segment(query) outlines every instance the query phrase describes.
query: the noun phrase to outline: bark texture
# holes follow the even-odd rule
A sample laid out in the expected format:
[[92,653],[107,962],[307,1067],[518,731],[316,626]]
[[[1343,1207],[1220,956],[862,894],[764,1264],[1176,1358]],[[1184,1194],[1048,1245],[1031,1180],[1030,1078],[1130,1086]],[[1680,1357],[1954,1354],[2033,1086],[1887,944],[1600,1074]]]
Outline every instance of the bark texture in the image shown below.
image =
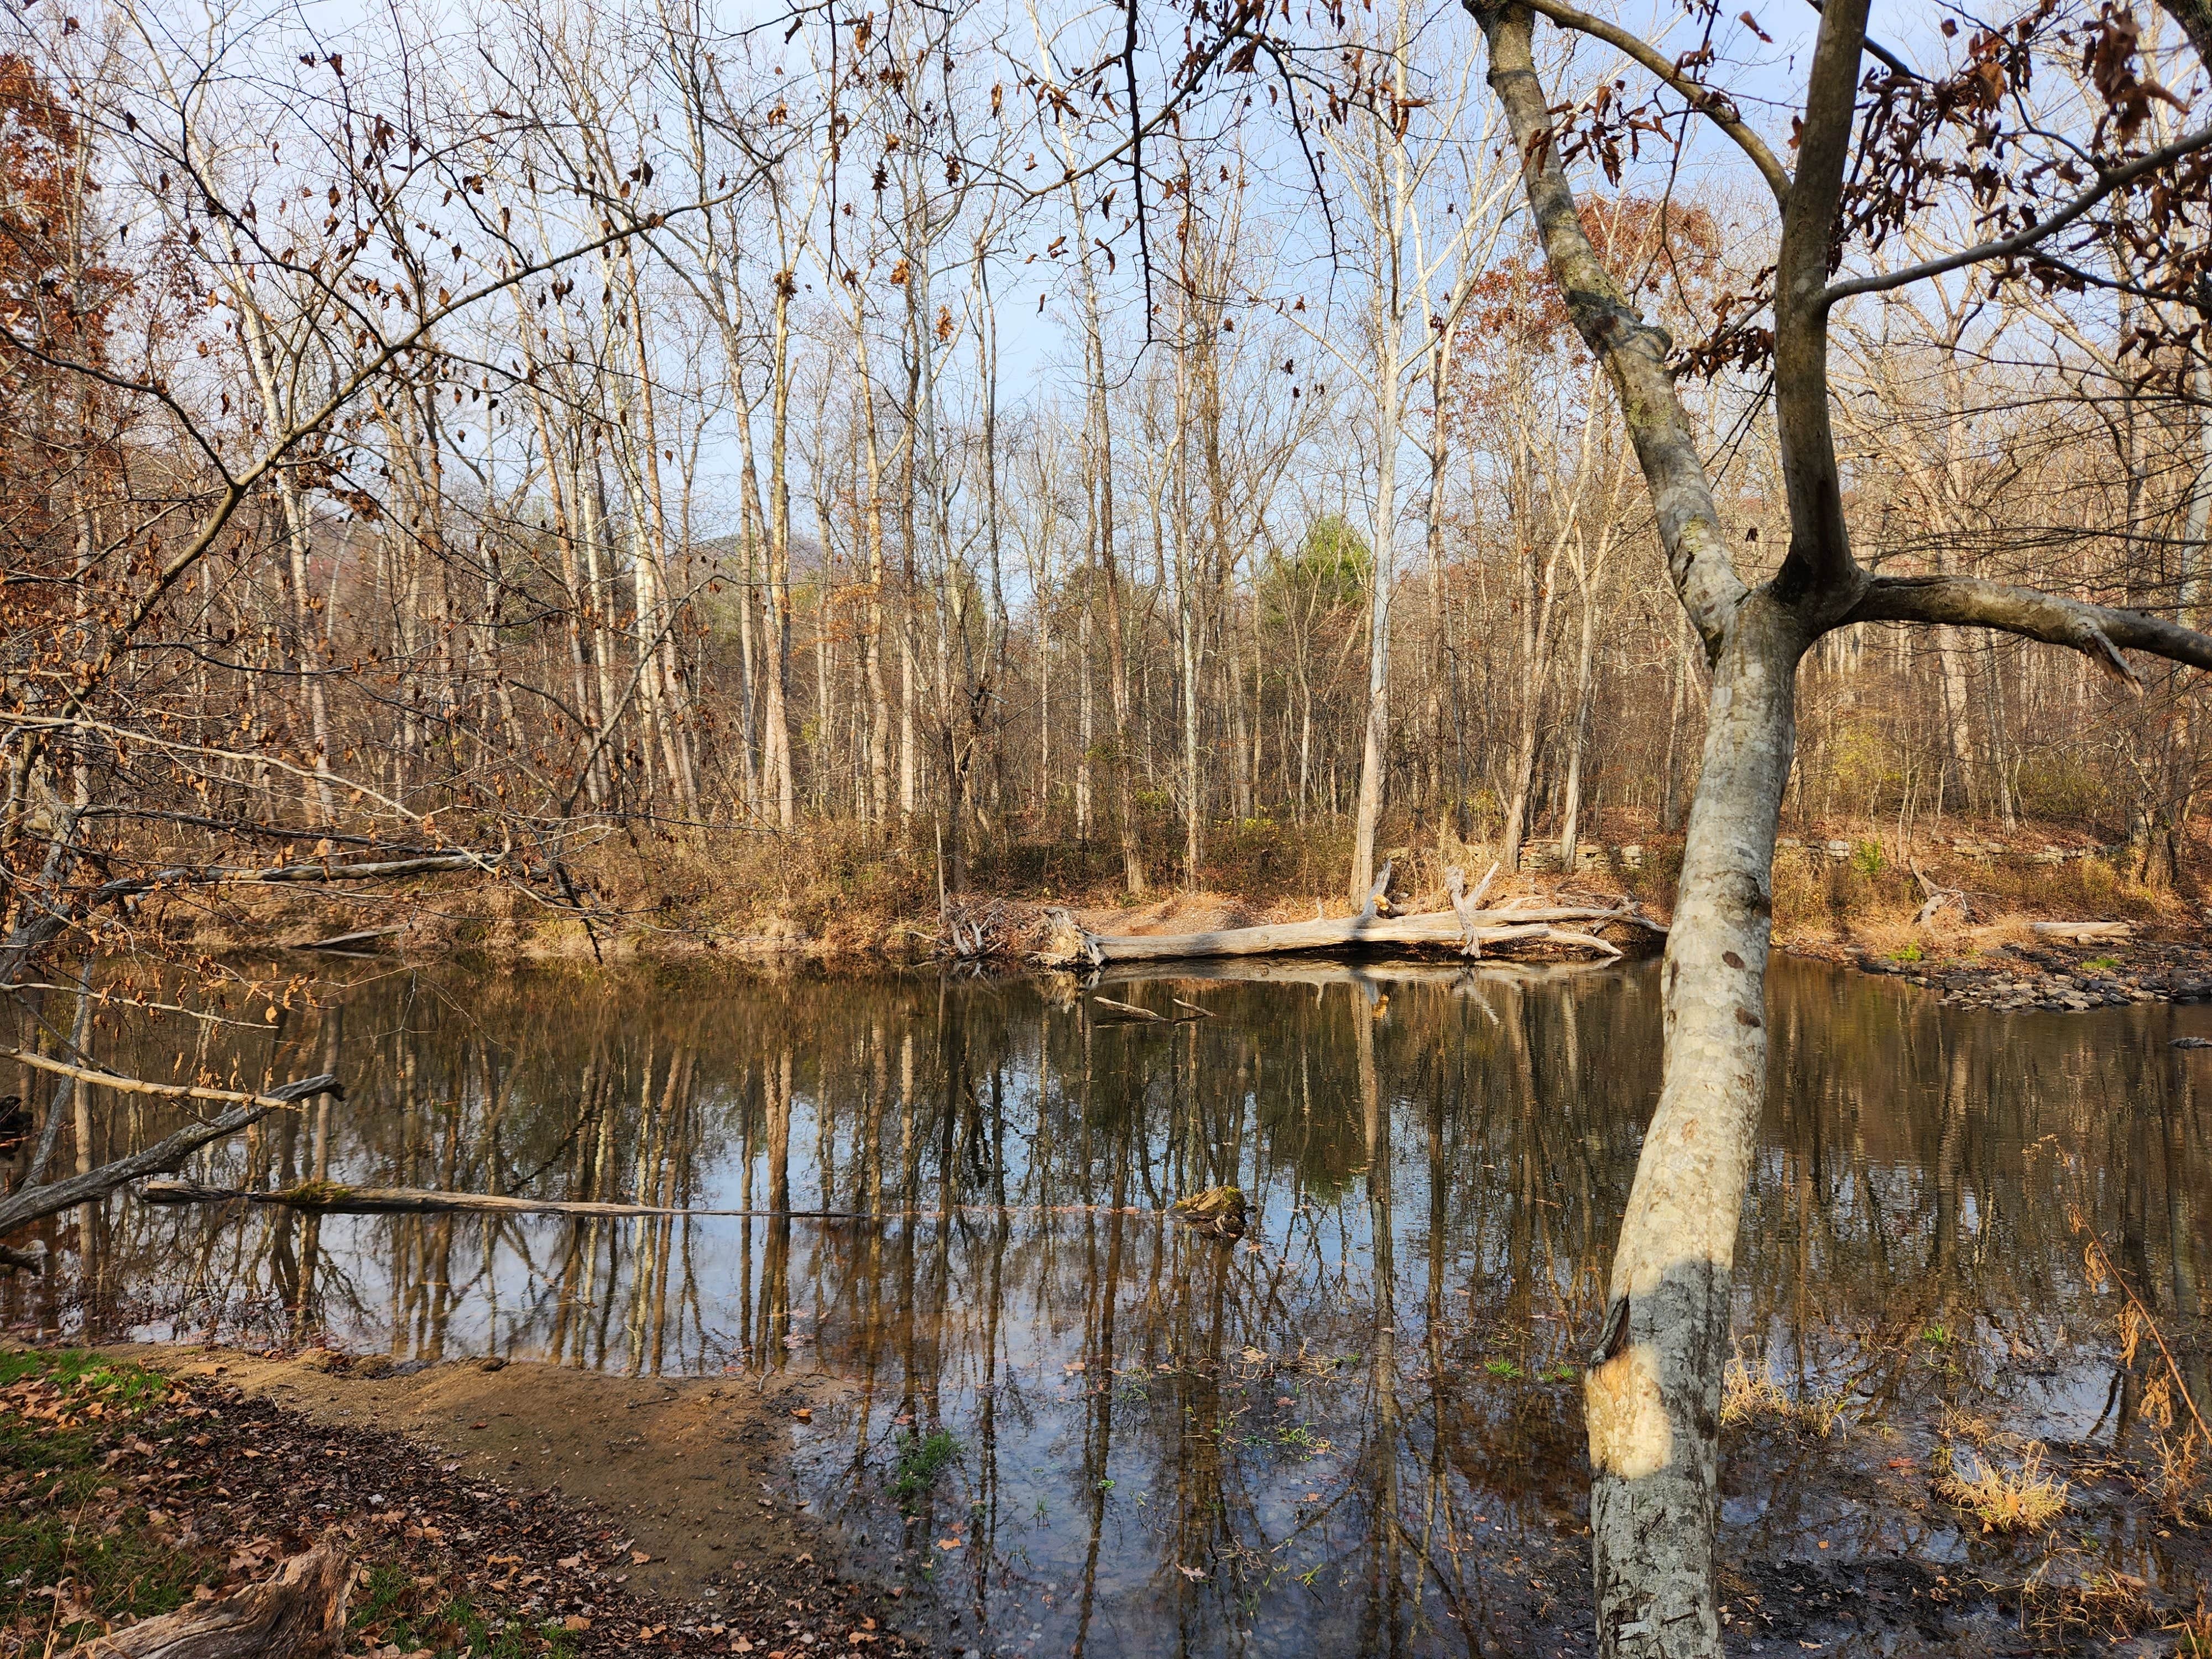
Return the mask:
[[79,1650],[82,1659],[316,1659],[341,1653],[346,1633],[345,1611],[353,1571],[349,1559],[332,1549],[317,1548],[291,1558],[274,1578],[228,1596],[191,1605],[95,1641]]

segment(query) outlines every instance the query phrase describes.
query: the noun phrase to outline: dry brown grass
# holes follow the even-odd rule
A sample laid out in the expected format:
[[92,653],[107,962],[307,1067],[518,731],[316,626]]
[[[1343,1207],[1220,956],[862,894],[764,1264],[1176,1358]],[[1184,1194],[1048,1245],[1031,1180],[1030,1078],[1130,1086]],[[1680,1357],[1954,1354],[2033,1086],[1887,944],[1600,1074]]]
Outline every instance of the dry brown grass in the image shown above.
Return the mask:
[[1848,1396],[1840,1391],[1801,1401],[1792,1396],[1765,1364],[1755,1373],[1740,1354],[1732,1358],[1724,1373],[1722,1424],[1732,1427],[1765,1421],[1824,1440],[1834,1434],[1843,1423]]
[[2212,1607],[2208,1607],[2203,1590],[2200,1590],[2193,1612],[2162,1627],[2165,1632],[2177,1635],[2176,1659],[2212,1659]]
[[2044,1446],[2032,1441],[2025,1449],[2018,1468],[2008,1470],[1997,1465],[1984,1449],[1962,1457],[1951,1447],[1942,1448],[1935,1487],[1937,1496],[1981,1523],[1984,1533],[2030,1533],[2041,1531],[2066,1510],[2069,1486],[2043,1473]]

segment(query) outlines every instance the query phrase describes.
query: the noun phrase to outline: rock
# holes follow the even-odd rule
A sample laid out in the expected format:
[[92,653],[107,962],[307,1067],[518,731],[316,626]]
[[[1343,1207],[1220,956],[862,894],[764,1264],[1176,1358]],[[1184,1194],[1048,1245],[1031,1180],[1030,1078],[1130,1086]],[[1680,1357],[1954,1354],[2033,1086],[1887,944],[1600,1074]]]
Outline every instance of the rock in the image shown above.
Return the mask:
[[304,1368],[319,1372],[330,1372],[337,1364],[340,1357],[325,1346],[318,1346],[304,1351],[297,1356],[297,1363]]
[[2189,1049],[2212,1049],[2212,1039],[2192,1036],[2185,1036],[2171,1040],[2170,1046],[2176,1048]]
[[389,1355],[377,1354],[362,1356],[356,1359],[349,1368],[352,1374],[357,1376],[371,1378],[389,1375],[393,1370],[393,1363]]
[[1218,1186],[1176,1201],[1171,1211],[1205,1236],[1224,1240],[1242,1237],[1248,1227],[1245,1200],[1240,1188],[1234,1186]]
[[505,1368],[508,1362],[505,1358],[496,1356],[486,1357],[480,1362],[477,1368],[482,1372],[495,1372]]

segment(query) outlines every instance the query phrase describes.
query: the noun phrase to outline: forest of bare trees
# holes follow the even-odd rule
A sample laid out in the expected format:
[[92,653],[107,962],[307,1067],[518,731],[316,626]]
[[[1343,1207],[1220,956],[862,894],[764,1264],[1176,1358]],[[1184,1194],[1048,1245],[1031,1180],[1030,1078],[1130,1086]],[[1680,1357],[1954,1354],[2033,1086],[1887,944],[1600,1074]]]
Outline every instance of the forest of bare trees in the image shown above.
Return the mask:
[[[1582,844],[1681,836],[1663,996],[1664,1071],[1589,1361],[1596,1627],[1607,1654],[1717,1654],[1717,1409],[1744,1188],[1765,1097],[1765,982],[1779,829],[1942,823],[2094,838],[2145,891],[2185,885],[2197,799],[2212,461],[2212,153],[2204,0],[2037,0],[1994,21],[1847,0],[1730,14],[1700,0],[1668,22],[1549,0],[1262,5],[714,8],[685,0],[351,14],[113,0],[82,15],[12,13],[0,48],[0,614],[3,617],[0,986],[53,990],[69,957],[151,951],[175,901],[245,886],[355,895],[394,879],[478,872],[551,914],[684,906],[633,877],[658,858],[762,897],[803,866],[855,888],[896,866],[907,890],[1195,888],[1293,854],[1358,906],[1395,848],[1485,842],[1504,866],[1575,862]],[[239,1115],[291,1103],[233,1091]]]
[[[917,850],[957,890],[975,860],[1034,872],[1036,849],[1089,850],[1129,889],[1192,884],[1287,827],[1353,833],[1348,890],[1363,893],[1379,845],[1456,838],[1543,854],[1677,830],[1699,767],[1705,677],[1603,380],[1546,273],[1466,17],[1402,3],[1352,13],[1258,97],[1210,93],[1133,143],[1109,73],[1119,17],[920,10],[766,25],[676,5],[504,11],[356,28],[340,49],[248,14],[116,7],[84,23],[24,24],[5,65],[9,672],[5,839],[17,951],[178,872],[435,857],[497,864],[553,905],[587,900],[593,849],[612,839]],[[2185,328],[2127,285],[2026,283],[1986,264],[1837,311],[1835,427],[1856,546],[1881,571],[2030,579],[2085,598],[2192,617],[2201,605],[2208,430]],[[2056,821],[2129,843],[2136,878],[2172,880],[2195,791],[2196,722],[2170,674],[2130,700],[2094,668],[1960,629],[1832,633],[1808,659],[1790,811],[1806,822]],[[1595,129],[1587,149],[1624,183],[1584,216],[1637,301],[1686,346],[1751,290],[1769,258],[1745,179],[1687,134],[1638,163]],[[1716,368],[1680,377],[1743,562],[1770,568],[1790,535],[1762,371]],[[1559,71],[1601,116],[1617,63],[1582,49]],[[2060,60],[2032,88],[2056,107],[2094,94],[2089,67]],[[1939,204],[1905,233],[1915,249],[1971,229],[1972,205]],[[2183,118],[2151,100],[2146,143]]]

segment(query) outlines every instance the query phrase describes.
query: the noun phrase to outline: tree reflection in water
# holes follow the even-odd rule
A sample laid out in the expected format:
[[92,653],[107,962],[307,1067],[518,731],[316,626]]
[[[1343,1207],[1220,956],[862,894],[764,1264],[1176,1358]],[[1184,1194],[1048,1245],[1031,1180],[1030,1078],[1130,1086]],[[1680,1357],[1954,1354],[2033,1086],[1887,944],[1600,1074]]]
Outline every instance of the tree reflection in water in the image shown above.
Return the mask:
[[[1166,1028],[1094,1023],[1073,981],[381,974],[238,1049],[241,1076],[337,1071],[350,1093],[209,1152],[189,1174],[221,1185],[337,1182],[737,1209],[857,1211],[884,1218],[363,1217],[109,1205],[55,1224],[61,1272],[5,1291],[11,1322],[71,1333],[290,1342],[317,1336],[410,1359],[496,1354],[631,1373],[817,1371],[850,1380],[805,1432],[794,1477],[890,1570],[932,1580],[1015,1651],[1508,1653],[1586,1626],[1579,1364],[1601,1313],[1603,1267],[1659,1073],[1656,969],[1560,972],[1275,964],[1115,983],[1122,1000],[1202,1001],[1217,1017]],[[2191,1061],[2166,1039],[2212,1023],[2189,1009],[2017,1018],[1952,1010],[1883,981],[1784,963],[1771,987],[1776,1088],[1752,1189],[1736,1321],[1747,1359],[1803,1398],[1850,1390],[1853,1412],[1901,1434],[1774,1443],[1731,1462],[1728,1520],[1737,1554],[1966,1557],[1988,1547],[1881,1468],[1948,1401],[2051,1438],[2143,1443],[2146,1368],[2121,1369],[2065,1209],[2076,1201],[2182,1346],[2200,1400],[2205,1117]],[[1245,1188],[1255,1223],[1241,1244],[1206,1240],[1158,1214],[1176,1196],[1226,1182]],[[902,1446],[942,1428],[961,1449],[905,1525],[890,1486]],[[157,1102],[98,1099],[95,1152],[161,1131]],[[179,1042],[160,1028],[101,1058],[164,1075]],[[2156,1580],[2157,1541],[2133,1540],[2112,1563]]]

